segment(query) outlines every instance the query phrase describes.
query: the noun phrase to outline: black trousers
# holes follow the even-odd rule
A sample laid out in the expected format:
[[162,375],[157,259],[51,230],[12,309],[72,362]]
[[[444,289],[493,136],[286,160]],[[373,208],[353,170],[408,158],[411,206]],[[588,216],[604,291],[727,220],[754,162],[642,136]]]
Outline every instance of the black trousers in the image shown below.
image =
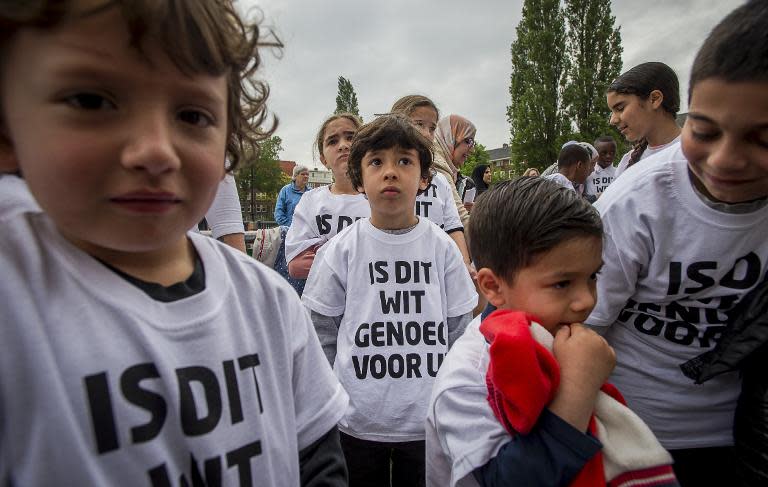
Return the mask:
[[673,469],[681,487],[706,487],[713,486],[734,487],[740,485],[733,447],[713,447],[711,448],[702,448],[669,450],[674,460]]
[[425,441],[403,442],[379,442],[363,440],[341,433],[341,443],[346,459],[349,472],[349,487],[425,487]]

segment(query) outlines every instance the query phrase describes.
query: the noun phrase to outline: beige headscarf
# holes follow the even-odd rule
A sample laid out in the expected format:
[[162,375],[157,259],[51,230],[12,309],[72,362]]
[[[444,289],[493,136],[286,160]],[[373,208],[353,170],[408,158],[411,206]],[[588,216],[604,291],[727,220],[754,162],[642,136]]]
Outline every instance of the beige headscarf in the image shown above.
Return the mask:
[[459,115],[452,114],[439,120],[435,134],[435,151],[446,163],[455,183],[458,171],[453,162],[453,155],[457,142],[469,137],[475,138],[476,130],[474,124],[465,118]]

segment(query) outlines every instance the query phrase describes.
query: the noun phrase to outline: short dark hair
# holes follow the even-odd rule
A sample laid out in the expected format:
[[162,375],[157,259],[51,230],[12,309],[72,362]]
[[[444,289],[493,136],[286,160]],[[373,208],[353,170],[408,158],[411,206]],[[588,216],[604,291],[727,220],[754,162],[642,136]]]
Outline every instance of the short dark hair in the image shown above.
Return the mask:
[[421,173],[421,177],[428,181],[431,179],[432,154],[430,141],[426,139],[406,117],[400,114],[385,114],[364,125],[358,130],[353,139],[349,156],[347,173],[354,187],[359,188],[363,186],[362,169],[362,160],[367,152],[398,147],[408,150],[412,149],[418,151]]
[[616,142],[615,140],[612,136],[608,135],[602,135],[595,139],[594,143],[595,147],[597,144],[604,143],[612,143],[616,146]]
[[473,208],[469,236],[471,254],[477,269],[488,268],[508,283],[512,283],[518,271],[532,264],[537,257],[564,242],[577,237],[603,237],[603,228],[600,216],[593,206],[575,192],[545,178],[524,176],[513,180],[500,182],[478,197]]
[[591,159],[591,153],[579,144],[569,144],[561,149],[558,158],[558,169],[572,166],[580,162],[588,163]]
[[637,96],[644,100],[648,98],[653,90],[658,90],[663,94],[662,109],[674,117],[680,109],[679,81],[673,69],[661,62],[647,62],[638,65],[623,73],[610,84],[607,91]]
[[752,0],[734,10],[721,21],[710,33],[699,50],[692,67],[689,86],[689,102],[693,88],[698,82],[710,78],[718,78],[727,82],[768,81],[768,36],[766,32],[768,24],[768,3],[764,0]]

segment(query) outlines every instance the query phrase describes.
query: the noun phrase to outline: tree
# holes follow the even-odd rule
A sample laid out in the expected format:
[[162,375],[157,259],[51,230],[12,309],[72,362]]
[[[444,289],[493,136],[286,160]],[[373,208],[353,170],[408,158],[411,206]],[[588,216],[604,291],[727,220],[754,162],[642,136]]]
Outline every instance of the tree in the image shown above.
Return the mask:
[[357,98],[355,91],[350,81],[341,76],[338,79],[338,93],[336,99],[336,108],[335,113],[339,113],[348,112],[360,117]]
[[475,167],[482,164],[489,165],[490,156],[485,146],[476,142],[472,150],[469,154],[464,164],[460,169],[460,173],[470,178]]
[[[517,28],[517,38],[511,46],[512,70],[510,87],[511,103],[507,111],[511,134],[511,153],[517,167],[522,160],[528,160],[530,166],[544,168],[556,159],[559,151],[559,142],[568,126],[562,108],[562,97],[567,78],[568,59],[566,53],[564,17],[558,0],[524,0],[522,18]],[[521,168],[515,167],[518,173]]]
[[255,221],[255,206],[256,202],[255,193],[266,193],[272,196],[276,195],[279,191],[290,179],[281,170],[279,164],[279,154],[283,149],[281,145],[282,141],[279,136],[273,136],[260,143],[258,156],[247,154],[237,171],[235,176],[242,207],[248,211],[251,221]]
[[607,106],[605,95],[608,85],[620,74],[622,66],[621,56],[622,52],[620,28],[615,28],[615,17],[611,15],[610,0],[565,0],[565,19],[568,27],[567,50],[570,60],[569,82],[564,94],[564,100],[568,117],[576,133],[571,138],[591,142],[599,136],[611,134],[608,123],[610,112]]

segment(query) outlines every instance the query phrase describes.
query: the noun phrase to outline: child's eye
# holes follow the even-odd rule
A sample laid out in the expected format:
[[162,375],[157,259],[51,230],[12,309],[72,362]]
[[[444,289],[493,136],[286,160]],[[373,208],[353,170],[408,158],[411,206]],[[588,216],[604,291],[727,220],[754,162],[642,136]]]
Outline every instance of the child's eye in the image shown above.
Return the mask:
[[95,110],[116,109],[116,106],[113,102],[101,95],[93,93],[79,93],[77,94],[71,95],[65,98],[65,101],[72,106],[79,109],[88,110]]
[[380,166],[381,164],[381,160],[376,158],[369,160],[369,165],[374,166]]
[[590,281],[596,281],[599,273],[599,271],[596,273],[594,273],[590,275]]
[[570,281],[566,280],[562,281],[560,281],[552,285],[556,289],[563,289],[567,288],[570,284]]
[[399,164],[404,165],[408,165],[412,164],[412,163],[411,159],[407,158],[402,158],[399,160]]
[[183,110],[179,113],[178,118],[182,121],[188,124],[203,128],[208,127],[214,125],[214,121],[212,117],[198,110],[189,109],[187,110]]
[[422,128],[426,125],[421,121],[417,121],[419,120],[412,122],[417,126]]
[[338,140],[338,139],[334,137],[327,140],[325,145],[330,146],[332,146],[336,144]]
[[691,133],[694,138],[698,140],[706,142],[715,140],[719,135],[718,133],[713,132],[709,133],[703,132],[697,132],[692,130]]

